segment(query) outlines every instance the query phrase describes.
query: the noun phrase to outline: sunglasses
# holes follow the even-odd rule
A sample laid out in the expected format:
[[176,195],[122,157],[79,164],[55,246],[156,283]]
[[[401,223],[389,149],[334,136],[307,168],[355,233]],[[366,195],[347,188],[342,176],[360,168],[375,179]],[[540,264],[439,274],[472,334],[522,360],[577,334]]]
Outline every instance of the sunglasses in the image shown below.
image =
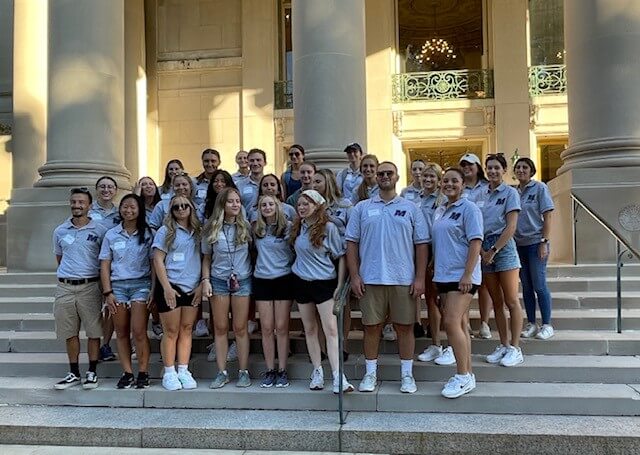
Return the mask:
[[377,177],[391,177],[394,175],[394,171],[390,170],[388,171],[377,171],[376,173]]
[[289,155],[289,157],[295,157],[293,156],[297,157],[300,156],[300,152],[291,152],[287,155]]
[[171,207],[173,211],[180,210],[185,210],[192,207],[191,206],[191,205],[185,203],[181,203],[179,204],[175,204]]

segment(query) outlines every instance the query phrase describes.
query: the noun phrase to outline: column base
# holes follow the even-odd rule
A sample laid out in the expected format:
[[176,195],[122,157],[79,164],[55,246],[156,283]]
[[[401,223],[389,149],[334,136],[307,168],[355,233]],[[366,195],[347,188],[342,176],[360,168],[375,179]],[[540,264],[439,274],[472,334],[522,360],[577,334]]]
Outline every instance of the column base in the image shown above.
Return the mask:
[[123,167],[109,163],[91,163],[59,160],[49,162],[38,169],[39,174],[43,177],[33,186],[38,187],[69,187],[86,186],[93,189],[98,178],[106,175],[115,179],[120,189],[129,190],[132,188],[130,180],[131,175],[127,169]]
[[305,159],[315,164],[318,169],[330,169],[335,172],[336,172],[344,168],[348,165],[348,161],[343,151],[344,150],[330,149],[319,149],[311,150],[307,149],[305,152]]
[[10,272],[51,272],[56,270],[57,264],[53,252],[52,237],[53,229],[70,216],[69,200],[69,187],[65,188],[32,188],[16,189],[12,191],[10,203],[7,213],[7,267]]
[[[551,254],[550,258],[551,262],[586,264],[591,263],[616,263],[616,242],[609,229],[634,248],[640,249],[640,165],[627,167],[611,167],[572,169],[560,175],[548,183],[556,208],[552,219],[551,246]],[[572,193],[576,197],[601,219],[605,228],[581,207],[574,211],[571,197]],[[575,228],[575,243],[573,234]]]

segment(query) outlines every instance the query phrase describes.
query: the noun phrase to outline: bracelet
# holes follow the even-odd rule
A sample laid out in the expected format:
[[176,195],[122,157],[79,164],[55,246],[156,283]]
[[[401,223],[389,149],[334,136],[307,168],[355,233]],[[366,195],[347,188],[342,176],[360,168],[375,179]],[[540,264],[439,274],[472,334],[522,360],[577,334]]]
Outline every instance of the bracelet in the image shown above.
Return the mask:
[[549,242],[549,239],[542,237],[541,239],[541,243],[545,244]]
[[210,279],[209,277],[204,277],[206,278],[203,278],[199,281],[201,282],[206,281]]
[[101,294],[105,297],[110,295],[113,294],[113,290],[108,290],[110,291],[106,291]]

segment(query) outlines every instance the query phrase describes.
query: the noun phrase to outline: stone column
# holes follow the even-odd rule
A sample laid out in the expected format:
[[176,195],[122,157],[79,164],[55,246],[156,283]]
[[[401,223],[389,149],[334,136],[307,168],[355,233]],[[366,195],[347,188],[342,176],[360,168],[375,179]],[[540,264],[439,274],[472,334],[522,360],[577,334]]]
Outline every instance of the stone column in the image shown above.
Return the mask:
[[365,0],[293,0],[292,7],[293,68],[294,80],[294,139],[308,150],[306,157],[322,167],[341,168],[347,161],[342,151],[348,143],[359,142],[366,151],[367,131],[366,127],[365,24]]
[[38,170],[42,177],[36,184],[37,187],[54,187],[78,185],[92,186],[100,175],[109,175],[114,177],[122,188],[130,188],[129,174],[124,165],[124,0],[49,0],[49,67],[47,163]]

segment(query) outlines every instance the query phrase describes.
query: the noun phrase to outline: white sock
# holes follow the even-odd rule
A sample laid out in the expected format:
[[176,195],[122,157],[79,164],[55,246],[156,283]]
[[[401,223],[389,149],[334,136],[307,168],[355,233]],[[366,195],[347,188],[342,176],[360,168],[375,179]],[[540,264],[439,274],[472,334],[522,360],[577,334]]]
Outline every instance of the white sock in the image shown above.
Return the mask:
[[176,372],[174,365],[169,367],[164,367],[164,374],[175,374]]
[[188,369],[188,365],[178,365],[178,373],[182,373],[187,371]]
[[406,374],[412,375],[412,370],[413,360],[405,360],[401,359],[401,375],[403,376],[408,375]]
[[372,374],[377,375],[377,357],[376,359],[368,360],[370,359],[365,359],[366,369],[366,374]]

